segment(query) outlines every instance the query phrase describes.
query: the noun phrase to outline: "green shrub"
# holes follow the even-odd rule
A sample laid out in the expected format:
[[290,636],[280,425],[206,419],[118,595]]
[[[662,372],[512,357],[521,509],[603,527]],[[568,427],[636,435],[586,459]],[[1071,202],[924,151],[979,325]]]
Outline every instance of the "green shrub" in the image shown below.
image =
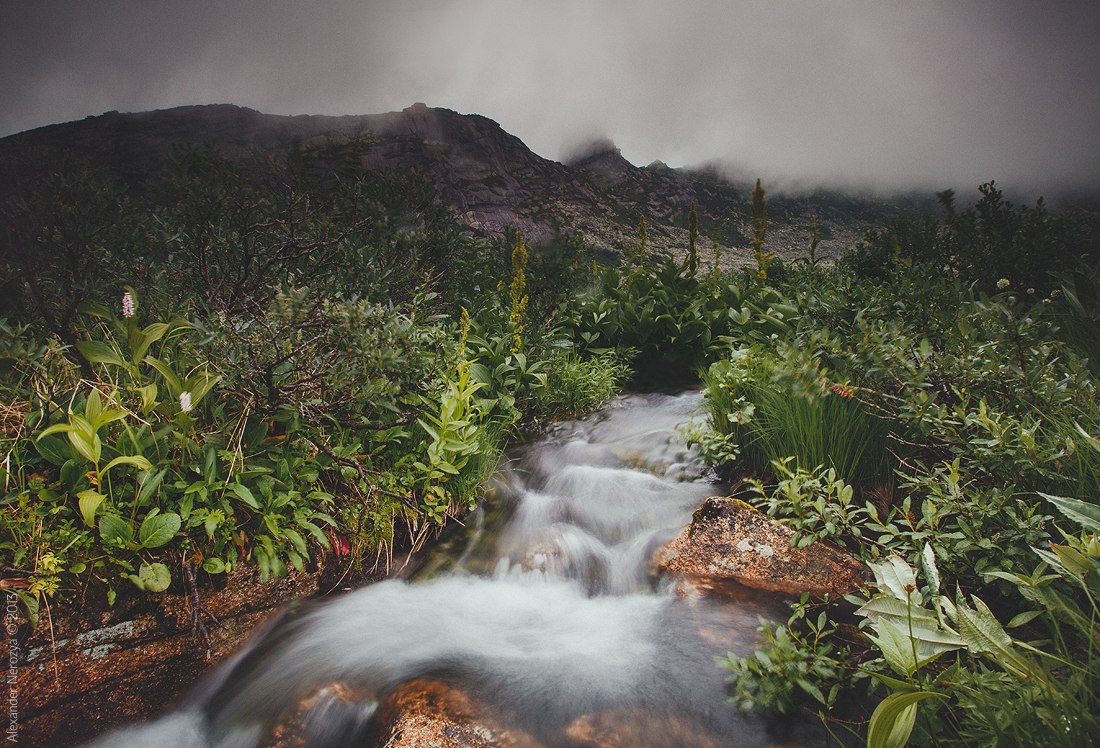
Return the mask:
[[556,418],[572,418],[597,409],[618,392],[621,385],[629,376],[630,370],[614,351],[605,351],[586,358],[579,355],[570,347],[552,348],[546,361],[547,380],[549,384],[542,392],[536,405],[538,413],[545,417]]
[[849,483],[865,488],[889,481],[891,460],[887,447],[890,424],[870,412],[847,384],[831,383],[812,358],[786,347],[773,355],[755,347],[736,349],[729,359],[714,363],[704,375],[707,410],[710,415],[712,428],[721,434],[732,436],[739,445],[747,466],[758,473],[790,457],[798,469],[812,470],[822,466],[832,468]]
[[740,656],[731,653],[719,659],[719,666],[729,671],[726,679],[731,685],[730,701],[744,711],[762,709],[779,714],[792,714],[803,708],[825,712],[835,704],[843,683],[848,651],[834,642],[836,626],[822,610],[816,617],[811,614],[812,606],[805,597],[792,607],[792,615],[786,623],[777,625],[762,619],[758,629],[764,638],[752,655]]

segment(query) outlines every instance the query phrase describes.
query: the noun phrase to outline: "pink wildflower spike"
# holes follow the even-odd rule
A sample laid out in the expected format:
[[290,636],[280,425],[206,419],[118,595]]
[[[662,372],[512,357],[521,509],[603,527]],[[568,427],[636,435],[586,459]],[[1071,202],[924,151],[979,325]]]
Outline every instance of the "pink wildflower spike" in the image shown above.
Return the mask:
[[123,294],[121,303],[122,311],[122,316],[125,318],[133,317],[135,312],[135,306],[133,297],[131,292],[127,291]]

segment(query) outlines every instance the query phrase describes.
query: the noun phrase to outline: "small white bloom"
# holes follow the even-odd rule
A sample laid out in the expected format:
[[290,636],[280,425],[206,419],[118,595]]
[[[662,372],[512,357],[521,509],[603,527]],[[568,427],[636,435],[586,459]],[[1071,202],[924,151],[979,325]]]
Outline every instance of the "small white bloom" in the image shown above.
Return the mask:
[[1036,289],[1032,287],[1030,287],[1026,290],[1027,294],[1032,295],[1036,293]]
[[1002,278],[997,281],[997,288],[1002,290],[1006,288],[1010,285],[1010,281],[1006,278]]
[[192,409],[191,394],[189,391],[182,391],[179,396],[180,407],[182,412],[188,412]]
[[128,291],[123,293],[121,304],[123,317],[128,318],[132,317],[135,312],[135,306],[132,294]]

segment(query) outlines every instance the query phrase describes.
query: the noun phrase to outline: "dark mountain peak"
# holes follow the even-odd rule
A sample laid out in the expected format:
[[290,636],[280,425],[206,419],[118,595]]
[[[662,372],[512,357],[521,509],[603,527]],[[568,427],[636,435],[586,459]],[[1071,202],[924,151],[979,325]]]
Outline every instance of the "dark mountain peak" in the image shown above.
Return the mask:
[[586,144],[575,150],[564,163],[572,169],[584,175],[599,187],[604,188],[614,187],[637,180],[640,170],[623,156],[620,149],[609,139],[601,138]]
[[[232,104],[193,105],[139,113],[109,112],[77,121],[44,127],[0,139],[0,197],[36,190],[44,176],[83,165],[138,190],[181,149],[213,149],[231,160],[254,162],[253,169],[275,168],[294,159],[321,183],[335,176],[414,175],[431,185],[442,203],[475,233],[496,237],[514,227],[534,242],[549,240],[564,233],[577,234],[593,246],[614,253],[634,244],[638,214],[645,214],[651,225],[650,241],[655,251],[682,252],[686,244],[685,222],[689,206],[696,202],[702,223],[732,249],[724,255],[729,263],[748,262],[746,201],[750,187],[731,182],[726,171],[710,165],[694,170],[674,169],[659,161],[640,168],[631,163],[609,138],[596,138],[573,150],[563,164],[540,157],[491,118],[416,103],[402,110],[372,115],[272,115]],[[881,216],[882,203],[854,198],[850,206],[833,197],[818,197],[784,206],[777,199],[768,238],[780,253],[801,252],[810,213],[829,220],[838,250]]]
[[593,162],[611,162],[620,160],[627,161],[622,156],[621,151],[611,139],[601,137],[583,143],[573,148],[563,160],[566,165],[572,167],[580,167]]

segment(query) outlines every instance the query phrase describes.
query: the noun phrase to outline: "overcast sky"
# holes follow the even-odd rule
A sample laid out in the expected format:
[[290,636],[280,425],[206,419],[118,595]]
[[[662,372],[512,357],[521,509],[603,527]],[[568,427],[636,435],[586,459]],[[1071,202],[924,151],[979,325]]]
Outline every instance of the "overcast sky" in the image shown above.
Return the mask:
[[1064,187],[1100,187],[1100,2],[1020,0],[683,0],[665,3],[646,0],[291,0],[239,1],[0,0],[0,135],[111,110],[136,111],[195,103],[237,103],[270,113],[363,114],[400,109],[418,101],[491,117],[544,157],[562,159],[588,139],[611,138],[636,165],[659,159],[677,167],[718,159],[769,182],[968,190],[991,178],[1015,190],[1054,191]]

